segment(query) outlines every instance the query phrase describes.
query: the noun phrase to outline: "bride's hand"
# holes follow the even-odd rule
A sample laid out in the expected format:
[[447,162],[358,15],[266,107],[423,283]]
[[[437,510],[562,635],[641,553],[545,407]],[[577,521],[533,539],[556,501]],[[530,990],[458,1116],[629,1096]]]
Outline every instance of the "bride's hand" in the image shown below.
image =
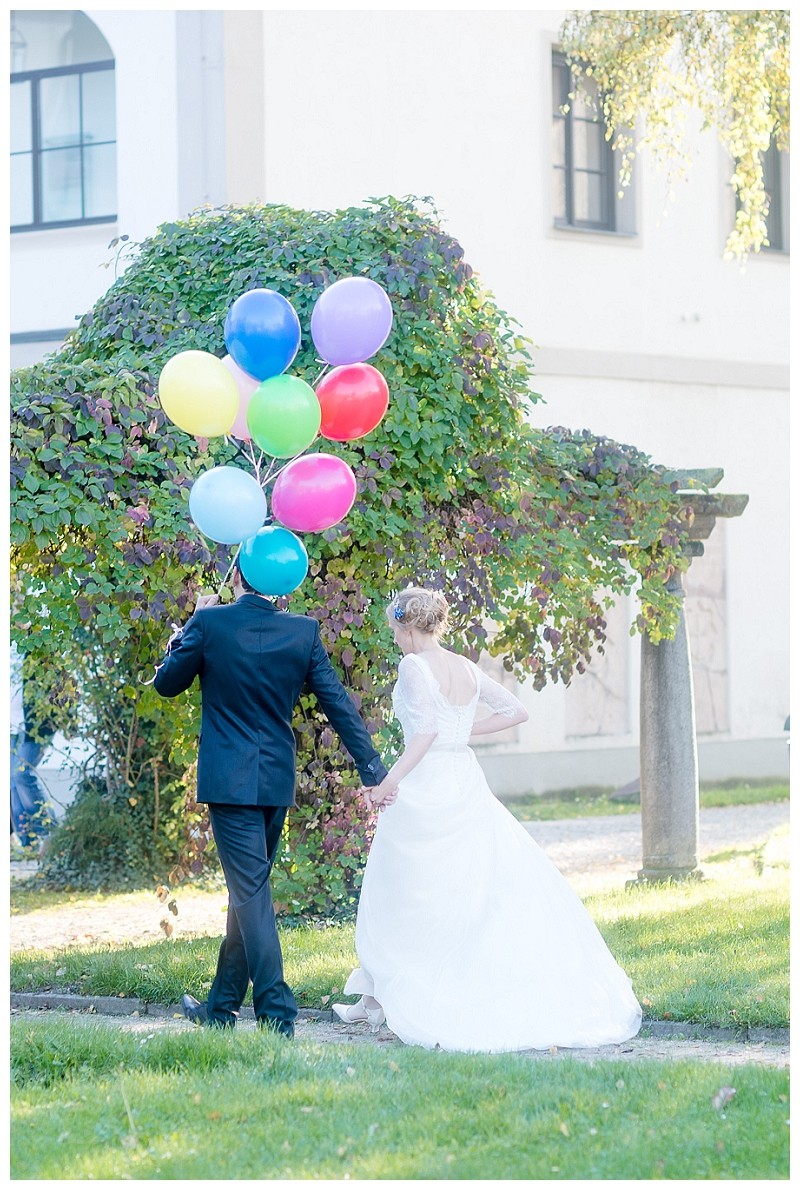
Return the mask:
[[385,780],[371,790],[371,798],[373,805],[376,805],[379,809],[383,809],[392,804],[397,800],[398,791],[397,786],[390,784]]
[[395,801],[397,797],[397,788],[381,783],[379,786],[362,787],[360,792],[363,796],[368,808],[382,810]]

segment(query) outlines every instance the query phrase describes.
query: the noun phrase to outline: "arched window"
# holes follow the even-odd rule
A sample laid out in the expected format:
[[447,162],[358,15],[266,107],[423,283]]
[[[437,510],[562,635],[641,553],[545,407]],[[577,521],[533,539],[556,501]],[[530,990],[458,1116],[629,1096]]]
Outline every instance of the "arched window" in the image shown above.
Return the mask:
[[11,231],[23,231],[113,221],[116,217],[116,130],[114,60],[111,48],[94,23],[83,12],[52,10],[11,10]]

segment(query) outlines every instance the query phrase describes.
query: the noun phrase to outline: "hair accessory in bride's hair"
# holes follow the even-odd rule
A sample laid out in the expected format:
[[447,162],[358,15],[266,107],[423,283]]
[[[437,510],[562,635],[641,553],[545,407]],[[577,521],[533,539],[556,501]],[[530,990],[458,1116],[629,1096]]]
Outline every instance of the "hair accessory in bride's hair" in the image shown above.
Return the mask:
[[404,617],[405,613],[405,609],[397,605],[394,609],[393,613],[395,620],[401,621]]

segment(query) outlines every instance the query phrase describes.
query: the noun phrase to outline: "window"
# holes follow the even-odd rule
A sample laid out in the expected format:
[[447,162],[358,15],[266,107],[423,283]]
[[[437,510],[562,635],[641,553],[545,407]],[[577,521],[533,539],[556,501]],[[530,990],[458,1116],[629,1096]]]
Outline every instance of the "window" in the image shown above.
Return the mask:
[[[579,92],[573,100],[569,99],[573,77],[563,54],[554,50],[552,58],[552,145],[554,222],[557,227],[629,233],[633,231],[634,200],[631,186],[627,187],[622,200],[616,194],[618,166],[611,144],[605,137],[606,129],[601,115],[595,109],[592,100]],[[590,79],[585,81],[590,88],[594,85]]]
[[11,40],[15,70],[11,77],[11,227],[16,231],[111,221],[116,218],[116,138],[114,62],[107,44],[89,18],[78,12],[19,11],[12,14]]
[[769,209],[767,219],[767,231],[769,244],[765,251],[789,253],[789,164],[788,155],[779,151],[774,141],[763,157],[764,184],[769,200]]

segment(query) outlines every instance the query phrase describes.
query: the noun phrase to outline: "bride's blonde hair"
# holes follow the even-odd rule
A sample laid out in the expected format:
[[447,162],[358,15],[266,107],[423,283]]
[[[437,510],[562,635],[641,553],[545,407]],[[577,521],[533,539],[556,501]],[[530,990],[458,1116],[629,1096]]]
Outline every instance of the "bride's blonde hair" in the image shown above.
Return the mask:
[[387,609],[387,615],[390,621],[400,623],[404,628],[417,630],[440,637],[447,630],[449,609],[445,597],[438,591],[412,586],[402,591],[392,600]]

